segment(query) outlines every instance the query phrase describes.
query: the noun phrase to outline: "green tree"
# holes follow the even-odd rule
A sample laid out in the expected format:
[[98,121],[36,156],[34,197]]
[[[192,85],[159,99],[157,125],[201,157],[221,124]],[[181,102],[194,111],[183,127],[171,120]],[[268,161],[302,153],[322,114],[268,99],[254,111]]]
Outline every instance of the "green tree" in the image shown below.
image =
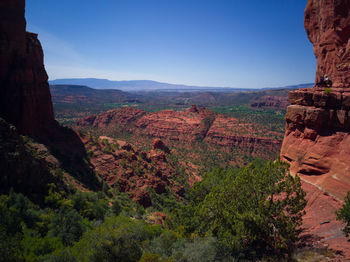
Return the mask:
[[108,209],[108,204],[106,200],[98,197],[98,194],[91,192],[85,192],[77,191],[72,198],[73,206],[79,213],[80,215],[89,219],[90,220],[96,219],[100,220],[104,220],[104,217]]
[[74,245],[72,251],[78,262],[79,261],[126,261],[138,261],[142,255],[142,242],[152,238],[160,234],[160,226],[150,226],[141,221],[134,221],[122,216],[112,217],[108,219],[101,225],[83,235],[82,239]]
[[112,212],[117,216],[121,213],[122,209],[122,206],[120,204],[118,200],[114,200],[116,201],[113,201],[112,208]]
[[343,205],[341,209],[336,212],[336,218],[337,220],[341,220],[346,224],[344,228],[343,227],[343,231],[346,235],[348,237],[350,233],[350,192],[348,192],[346,197],[345,197]]
[[78,241],[85,230],[85,226],[82,218],[79,213],[75,210],[69,210],[61,209],[58,214],[54,217],[50,226],[51,228],[51,234],[55,237],[61,238],[62,243],[66,246],[73,245],[77,241]]
[[204,201],[195,207],[195,214],[200,222],[196,232],[201,235],[208,235],[208,232],[212,235],[217,237],[229,248],[238,254],[244,253],[246,257],[261,257],[265,254],[280,252],[289,252],[293,242],[297,240],[299,233],[298,228],[302,222],[303,210],[306,204],[305,193],[302,189],[299,176],[293,177],[288,173],[288,166],[280,161],[272,162],[255,161],[244,168],[239,169],[238,173],[234,177],[228,176],[205,197]]

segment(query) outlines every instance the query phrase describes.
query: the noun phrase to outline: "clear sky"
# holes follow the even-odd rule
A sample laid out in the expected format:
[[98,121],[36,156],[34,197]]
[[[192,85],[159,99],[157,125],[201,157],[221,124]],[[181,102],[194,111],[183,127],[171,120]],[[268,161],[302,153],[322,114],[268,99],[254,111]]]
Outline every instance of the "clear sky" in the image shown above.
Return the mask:
[[307,0],[122,0],[26,0],[27,30],[38,33],[45,52],[45,63],[50,79],[84,77],[107,78],[111,80],[135,80],[146,79],[172,83],[209,86],[225,86],[247,88],[268,87],[313,82],[316,62],[311,44],[308,40],[303,25],[303,15]]

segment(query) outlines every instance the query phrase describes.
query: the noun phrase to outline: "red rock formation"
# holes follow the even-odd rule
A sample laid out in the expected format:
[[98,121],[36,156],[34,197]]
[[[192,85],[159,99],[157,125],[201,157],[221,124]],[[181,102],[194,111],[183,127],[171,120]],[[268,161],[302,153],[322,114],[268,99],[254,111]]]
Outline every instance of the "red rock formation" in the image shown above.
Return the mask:
[[183,195],[183,187],[174,182],[177,175],[176,169],[167,161],[165,152],[153,149],[149,152],[145,152],[134,148],[131,144],[127,143],[103,136],[96,138],[91,136],[80,134],[80,137],[87,151],[92,165],[97,175],[112,187],[117,188],[120,192],[124,192],[128,194],[130,198],[139,203],[145,207],[152,205],[152,200],[148,189],[152,189],[158,194],[165,193],[167,187],[169,188],[180,197]]
[[182,112],[171,110],[166,110],[158,112],[145,114],[144,116],[137,121],[136,126],[142,134],[147,135],[153,137],[163,138],[180,141],[193,141],[204,138],[206,134],[208,127],[204,123],[206,119],[211,116],[215,117],[213,112],[210,111],[203,108],[197,108],[196,106],[192,106],[189,110]]
[[237,119],[218,114],[204,108],[193,105],[192,107],[185,111],[164,110],[157,112],[149,113],[133,108],[124,108],[111,110],[96,116],[88,116],[77,122],[77,127],[90,127],[102,129],[112,135],[117,131],[126,131],[138,136],[157,138],[190,144],[195,141],[204,141],[210,144],[228,148],[242,148],[248,152],[253,152],[253,155],[262,157],[266,156],[266,151],[271,156],[275,156],[279,151],[281,144],[280,134],[277,132],[267,132],[262,128],[250,123],[241,123]]
[[227,117],[223,115],[218,115],[213,123],[210,128],[205,139],[206,142],[217,145],[227,147],[245,149],[251,151],[253,156],[258,156],[263,157],[267,155],[261,155],[262,151],[263,153],[269,152],[275,156],[279,150],[281,146],[281,140],[271,137],[274,136],[278,136],[278,134],[268,133],[261,130],[253,124],[249,123],[241,123],[236,119],[232,117]]
[[[349,257],[350,251],[347,240],[341,231],[343,224],[335,219],[335,211],[341,207],[341,202],[350,190],[350,79],[350,0],[309,0],[305,12],[305,26],[308,36],[314,47],[314,52],[317,59],[317,65],[316,76],[327,74],[333,82],[333,89],[328,89],[315,87],[296,90],[289,93],[289,98],[291,105],[287,108],[286,117],[286,131],[281,150],[281,159],[290,163],[290,170],[292,174],[297,174],[301,177],[308,202],[306,209],[306,214],[303,218],[304,235],[310,237],[306,243],[312,247],[329,248],[342,252],[345,257]],[[335,259],[335,261],[344,261],[340,258]]]
[[104,113],[98,115],[94,115],[88,116],[84,118],[77,122],[77,126],[80,127],[90,126],[94,128],[105,128],[112,125],[121,126],[127,128],[128,125],[130,129],[133,123],[147,112],[135,108],[129,107],[125,108],[110,110]]
[[257,99],[254,99],[251,104],[251,107],[266,108],[267,108],[286,109],[289,104],[288,97],[276,96],[264,96]]
[[314,50],[317,60],[317,74],[328,74],[334,85],[331,91],[316,87],[296,90],[289,93],[289,98],[291,105],[287,108],[286,119],[286,131],[281,150],[281,158],[291,164],[291,172],[300,174],[303,179],[315,185],[341,201],[350,189],[350,88],[350,43],[349,39],[350,33],[350,2],[346,0],[327,1],[309,0],[305,12],[305,27],[309,38],[314,46]]
[[13,0],[9,1],[0,1],[0,86],[1,90],[0,103],[0,116],[10,123],[15,125],[21,133],[36,134],[43,126],[54,121],[53,109],[51,99],[48,82],[48,78],[43,63],[43,52],[39,41],[36,34],[26,32],[26,23],[24,15],[25,7],[25,0]]
[[322,75],[327,74],[333,82],[334,87],[350,87],[350,43],[349,39],[350,33],[350,0],[336,0],[332,1],[326,0],[309,0],[305,12],[305,28],[310,41],[313,43],[314,51],[317,61],[316,78]]
[[164,144],[162,140],[156,138],[153,142],[152,147],[153,150],[157,150],[158,149],[168,154],[170,153],[170,149]]
[[286,131],[281,150],[281,158],[287,161],[291,164],[290,172],[300,174],[303,179],[315,185],[339,199],[342,200],[350,188],[350,116],[349,112],[350,106],[350,89],[333,89],[332,93],[326,94],[323,88],[310,88],[308,89],[302,89],[290,92],[289,97],[292,105],[287,108],[286,119]]
[[193,105],[187,110],[192,113],[197,113],[198,111],[197,106],[195,105]]
[[344,258],[350,258],[350,246],[346,236],[343,234],[342,229],[344,226],[342,222],[336,220],[335,212],[341,208],[341,203],[325,193],[319,190],[314,186],[306,182],[302,182],[302,187],[306,194],[307,205],[305,209],[306,213],[303,217],[303,221],[301,238],[305,239],[302,244],[310,247],[324,249],[328,248],[333,250],[340,254],[330,261],[345,261]]

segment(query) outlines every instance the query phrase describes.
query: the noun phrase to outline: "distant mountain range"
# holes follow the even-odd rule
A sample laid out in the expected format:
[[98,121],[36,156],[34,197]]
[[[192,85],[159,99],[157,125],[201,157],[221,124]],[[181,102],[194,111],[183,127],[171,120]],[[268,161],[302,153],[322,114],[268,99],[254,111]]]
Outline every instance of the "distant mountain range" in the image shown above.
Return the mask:
[[[140,80],[118,81],[112,81],[107,79],[85,78],[73,78],[69,79],[58,79],[49,81],[50,85],[78,85],[87,86],[96,89],[118,89],[124,91],[152,91],[156,90],[169,91],[207,91],[226,92],[262,90],[272,88],[255,89],[243,88],[221,87],[195,86],[186,85],[178,84],[173,84],[165,83],[149,80]],[[284,88],[293,89],[312,86],[314,83],[306,83],[308,84],[303,84],[284,87],[277,87],[280,88]]]
[[118,81],[112,81],[107,79],[85,78],[73,78],[71,79],[58,79],[49,81],[50,85],[81,85],[86,86],[97,89],[118,89],[124,91],[149,91],[160,90],[165,91],[167,90],[172,91],[176,90],[181,91],[198,91],[202,90],[213,91],[230,91],[228,90],[240,91],[247,90],[227,87],[214,87],[194,86],[178,84],[173,84],[165,83],[149,80],[140,80]]

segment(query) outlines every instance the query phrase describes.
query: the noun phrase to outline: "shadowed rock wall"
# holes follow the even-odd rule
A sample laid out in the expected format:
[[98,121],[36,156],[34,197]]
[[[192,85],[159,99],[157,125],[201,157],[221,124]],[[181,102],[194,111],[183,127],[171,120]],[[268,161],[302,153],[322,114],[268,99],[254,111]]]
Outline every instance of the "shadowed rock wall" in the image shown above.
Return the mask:
[[48,77],[45,70],[43,62],[43,53],[41,45],[37,38],[37,34],[26,32],[25,9],[25,0],[9,0],[0,2],[0,106],[0,116],[10,123],[16,126],[21,133],[34,135],[40,132],[41,128],[47,124],[54,122],[54,116],[48,82]]

